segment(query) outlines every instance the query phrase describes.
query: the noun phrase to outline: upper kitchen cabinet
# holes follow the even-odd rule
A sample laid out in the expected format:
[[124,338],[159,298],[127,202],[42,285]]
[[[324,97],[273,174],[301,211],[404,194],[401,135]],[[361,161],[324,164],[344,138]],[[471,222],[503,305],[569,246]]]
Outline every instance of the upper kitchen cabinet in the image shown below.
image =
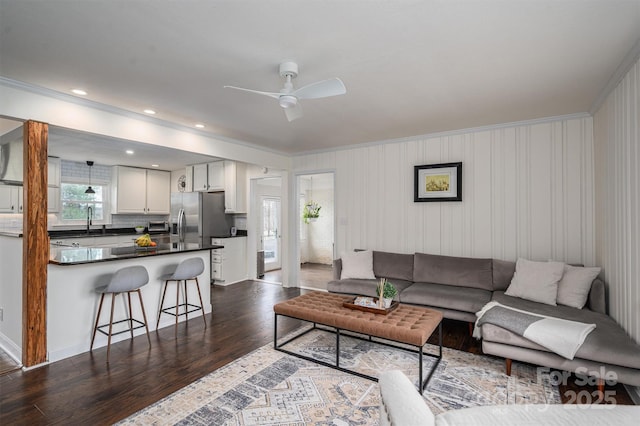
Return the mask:
[[146,170],[146,203],[147,213],[152,214],[170,214],[170,172],[168,172],[157,170]]
[[192,166],[192,174],[193,172],[192,185],[193,191],[207,191],[208,187],[208,175],[207,164],[197,164]]
[[225,202],[225,213],[247,213],[246,200],[246,164],[232,161],[224,161],[224,180]]
[[193,166],[193,191],[211,191],[209,192],[218,191],[224,191],[224,180],[225,176],[224,171],[224,162],[222,161],[210,162],[212,163],[198,164]]
[[225,182],[224,161],[217,161],[207,164],[208,176],[208,191],[225,191]]
[[164,171],[143,169],[123,166],[114,166],[112,173],[112,187],[113,213],[146,214],[170,214],[170,173]]

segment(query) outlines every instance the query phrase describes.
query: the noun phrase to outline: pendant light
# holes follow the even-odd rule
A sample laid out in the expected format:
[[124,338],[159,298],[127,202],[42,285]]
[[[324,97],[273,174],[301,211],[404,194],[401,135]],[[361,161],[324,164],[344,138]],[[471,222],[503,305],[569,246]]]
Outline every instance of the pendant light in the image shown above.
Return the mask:
[[94,163],[93,161],[86,161],[86,162],[89,167],[89,185],[85,192],[87,194],[95,194],[95,192],[92,188],[91,183],[91,169]]

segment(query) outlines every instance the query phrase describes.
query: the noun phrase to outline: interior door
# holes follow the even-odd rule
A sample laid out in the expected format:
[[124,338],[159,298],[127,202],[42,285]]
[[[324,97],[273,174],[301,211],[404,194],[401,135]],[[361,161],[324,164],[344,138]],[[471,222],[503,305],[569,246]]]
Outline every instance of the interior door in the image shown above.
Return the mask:
[[281,268],[281,237],[280,233],[281,225],[281,201],[279,197],[262,197],[262,211],[261,224],[262,228],[261,232],[262,246],[264,253],[265,271],[275,270]]

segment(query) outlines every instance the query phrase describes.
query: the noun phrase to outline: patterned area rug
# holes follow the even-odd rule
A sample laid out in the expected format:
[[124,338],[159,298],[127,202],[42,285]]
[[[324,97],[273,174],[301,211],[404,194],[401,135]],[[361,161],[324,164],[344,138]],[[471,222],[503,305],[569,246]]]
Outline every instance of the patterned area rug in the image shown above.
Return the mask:
[[[120,422],[125,425],[339,425],[378,425],[379,389],[375,382],[329,368],[276,351],[271,343],[223,367]],[[434,413],[466,407],[497,404],[541,403],[560,404],[559,390],[550,383],[548,375],[538,374],[535,367],[514,362],[511,376],[505,376],[503,360],[443,348],[443,358],[423,395],[426,402]],[[414,383],[418,383],[418,367],[417,354],[406,351],[343,336],[341,340],[341,366],[374,376],[386,369],[401,369]],[[335,335],[326,332],[315,330],[287,345],[287,349],[332,362],[335,356]],[[425,355],[423,367],[426,375],[430,368],[431,358]],[[437,354],[437,347],[426,345],[425,352]]]

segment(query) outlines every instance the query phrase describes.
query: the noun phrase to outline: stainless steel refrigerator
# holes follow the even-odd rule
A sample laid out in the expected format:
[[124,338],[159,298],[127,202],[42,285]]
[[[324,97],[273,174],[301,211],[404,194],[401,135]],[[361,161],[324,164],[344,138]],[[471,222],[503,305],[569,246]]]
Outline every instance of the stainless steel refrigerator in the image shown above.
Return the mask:
[[171,193],[171,214],[170,218],[171,228],[171,243],[191,243],[210,244],[210,237],[225,237],[230,235],[230,230],[233,223],[232,216],[225,214],[224,192],[214,192],[210,193],[202,192]]

